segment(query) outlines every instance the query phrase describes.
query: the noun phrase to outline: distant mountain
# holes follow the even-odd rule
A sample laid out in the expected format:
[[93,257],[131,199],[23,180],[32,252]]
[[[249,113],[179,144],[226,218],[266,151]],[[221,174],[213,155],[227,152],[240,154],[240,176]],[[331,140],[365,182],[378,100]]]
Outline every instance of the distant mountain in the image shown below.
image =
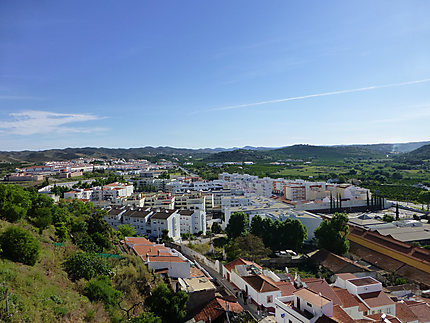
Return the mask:
[[215,161],[219,162],[226,161],[267,161],[274,160],[297,159],[301,159],[338,160],[346,158],[371,158],[369,157],[376,158],[384,157],[385,154],[368,148],[344,146],[333,147],[325,146],[299,145],[290,146],[276,149],[264,150],[249,150],[241,149],[233,151],[227,151],[209,155],[204,159],[207,161]]
[[430,159],[430,144],[425,145],[419,148],[407,153],[399,155],[396,159],[397,161],[408,162],[415,164],[421,163],[424,161],[429,161]]
[[40,163],[51,160],[67,160],[83,157],[108,159],[113,158],[138,159],[139,158],[169,158],[173,157],[182,158],[191,157],[208,161],[265,161],[285,159],[311,159],[334,160],[357,157],[366,158],[378,158],[390,153],[395,152],[407,153],[429,144],[430,140],[425,142],[419,142],[387,144],[352,145],[324,146],[302,145],[296,145],[279,148],[246,146],[242,148],[203,148],[199,149],[179,148],[175,148],[166,146],[154,147],[148,146],[140,148],[98,148],[92,147],[57,149],[52,149],[41,151],[24,151],[0,152],[0,161]]
[[[410,152],[421,147],[425,145],[430,144],[430,141],[424,141],[423,142],[419,142],[397,143],[392,143],[388,144],[384,143],[378,144],[354,145],[347,145],[346,147],[359,147],[364,148],[378,152],[386,154],[393,153],[405,153]],[[334,146],[337,147],[344,147],[346,146]]]

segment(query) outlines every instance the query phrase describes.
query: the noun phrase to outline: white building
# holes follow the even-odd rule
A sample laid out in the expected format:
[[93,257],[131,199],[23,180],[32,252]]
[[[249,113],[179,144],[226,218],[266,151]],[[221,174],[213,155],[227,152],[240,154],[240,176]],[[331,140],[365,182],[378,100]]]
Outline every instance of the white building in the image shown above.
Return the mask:
[[195,210],[182,210],[178,211],[180,218],[180,233],[182,234],[187,233],[196,234],[200,232],[204,235],[206,234],[206,212],[197,209]]

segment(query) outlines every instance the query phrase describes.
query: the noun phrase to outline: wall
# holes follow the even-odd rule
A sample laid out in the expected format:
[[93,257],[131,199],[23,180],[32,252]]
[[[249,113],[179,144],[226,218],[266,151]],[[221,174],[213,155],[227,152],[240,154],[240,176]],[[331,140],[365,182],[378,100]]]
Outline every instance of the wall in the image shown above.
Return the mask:
[[183,278],[189,278],[190,276],[190,266],[189,262],[161,262],[151,261],[153,262],[148,262],[148,267],[152,269],[162,269],[166,268],[169,270],[168,275],[169,277],[178,278],[178,277]]
[[352,234],[348,234],[348,239],[358,244],[378,252],[405,263],[411,266],[419,269],[425,272],[430,273],[430,265],[408,256],[399,252],[392,250],[368,240],[358,236]]

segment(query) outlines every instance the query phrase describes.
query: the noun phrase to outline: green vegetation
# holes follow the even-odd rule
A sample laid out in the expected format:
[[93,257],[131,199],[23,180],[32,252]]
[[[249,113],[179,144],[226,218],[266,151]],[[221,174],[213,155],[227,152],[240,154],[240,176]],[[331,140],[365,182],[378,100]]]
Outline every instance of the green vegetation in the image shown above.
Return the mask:
[[[0,322],[128,322],[161,322],[160,317],[171,315],[185,316],[185,307],[182,295],[171,293],[171,302],[163,307],[152,306],[154,312],[148,312],[149,306],[144,305],[152,290],[162,283],[160,278],[153,275],[146,267],[139,257],[124,254],[117,258],[103,258],[95,253],[101,251],[113,254],[118,254],[118,238],[104,219],[105,211],[93,208],[91,204],[77,201],[55,203],[46,196],[40,195],[31,190],[12,185],[0,185],[0,200],[2,204],[0,224],[0,295],[7,296],[8,308],[3,298],[0,302]],[[39,219],[49,218],[45,222]]]
[[127,224],[120,224],[118,228],[118,232],[119,232],[122,238],[127,237],[132,237],[136,235],[136,230],[134,226]]
[[86,285],[84,289],[84,294],[92,301],[99,301],[103,302],[106,307],[110,307],[115,306],[118,301],[122,296],[121,292],[112,287],[112,283],[108,276],[99,276],[98,277],[89,281]]
[[307,236],[307,231],[306,227],[302,225],[300,221],[296,219],[292,220],[288,219],[282,222],[278,220],[274,221],[268,218],[262,219],[260,215],[255,215],[252,220],[250,229],[250,233],[263,239],[265,245],[274,251],[290,249],[297,251],[300,251]]
[[17,262],[21,262],[27,265],[33,266],[39,260],[40,254],[40,244],[31,233],[17,226],[8,226],[0,235],[0,244],[2,253],[2,256],[13,261]]
[[218,234],[222,232],[222,228],[220,224],[216,222],[214,223],[213,224],[211,228],[212,233],[214,234]]
[[242,235],[244,235],[247,233],[248,217],[244,212],[235,212],[231,214],[229,221],[226,228],[226,232],[229,238],[233,239]]
[[163,322],[180,322],[184,320],[186,315],[186,305],[188,301],[188,296],[184,291],[179,291],[175,293],[170,290],[165,284],[159,284],[152,293],[152,295],[146,299],[145,305],[147,305],[151,311],[159,315]]
[[93,253],[80,252],[76,252],[67,258],[64,264],[64,268],[67,273],[72,280],[77,280],[83,278],[88,280],[99,275],[111,275],[111,268],[104,259],[100,258],[97,254]]
[[314,234],[317,240],[318,247],[326,249],[330,251],[339,255],[342,255],[348,252],[349,248],[349,242],[347,237],[349,230],[347,225],[348,219],[348,215],[341,213],[335,213],[331,220],[324,220],[317,229],[316,227]]
[[252,234],[248,234],[246,235],[237,237],[229,242],[225,247],[227,257],[227,261],[232,261],[237,258],[241,257],[259,263],[262,259],[266,258],[271,254],[271,250],[268,248],[266,248],[261,238]]

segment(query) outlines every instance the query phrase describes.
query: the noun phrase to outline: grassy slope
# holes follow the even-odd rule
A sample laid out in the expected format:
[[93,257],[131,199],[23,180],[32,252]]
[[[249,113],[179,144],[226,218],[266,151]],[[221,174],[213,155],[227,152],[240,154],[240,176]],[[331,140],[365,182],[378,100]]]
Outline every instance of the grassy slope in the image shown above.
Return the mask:
[[[33,267],[10,261],[6,259],[0,259],[0,282],[9,288],[9,293],[16,295],[18,312],[12,317],[11,322],[83,322],[86,316],[95,318],[99,321],[109,320],[102,306],[98,304],[91,304],[89,300],[78,292],[80,283],[74,283],[69,280],[66,273],[62,270],[61,265],[66,256],[76,250],[75,246],[69,242],[63,247],[54,247],[53,242],[49,237],[54,235],[53,228],[47,230],[41,235],[31,229],[31,226],[20,223],[19,225],[31,231],[34,236],[41,242],[41,257],[39,262]],[[11,224],[0,220],[0,231]]]

